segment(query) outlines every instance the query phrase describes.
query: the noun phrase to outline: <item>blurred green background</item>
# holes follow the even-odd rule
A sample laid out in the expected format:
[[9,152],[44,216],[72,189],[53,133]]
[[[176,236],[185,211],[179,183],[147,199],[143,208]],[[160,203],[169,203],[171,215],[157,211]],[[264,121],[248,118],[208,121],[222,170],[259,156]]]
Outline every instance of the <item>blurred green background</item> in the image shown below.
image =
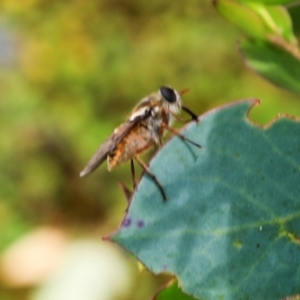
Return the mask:
[[[108,246],[100,239],[118,228],[126,208],[126,200],[117,183],[122,182],[131,186],[130,166],[126,164],[109,173],[104,165],[88,178],[80,179],[78,174],[104,139],[121,123],[139,99],[156,90],[163,84],[169,84],[179,90],[190,87],[190,92],[184,96],[185,105],[199,114],[217,106],[240,99],[257,98],[261,100],[261,105],[254,108],[250,115],[254,121],[266,124],[280,112],[300,116],[300,97],[277,88],[245,68],[235,46],[240,34],[217,14],[209,0],[171,1],[75,0],[71,1],[57,0],[1,0],[0,5],[0,79],[0,236],[1,270],[0,299],[76,299],[67,294],[70,289],[77,287],[86,293],[83,299],[149,299],[159,285],[167,280],[165,276],[154,277],[145,270],[140,270],[133,258],[111,245],[107,253],[115,253],[120,260],[123,273],[112,262],[108,267],[120,275],[124,290],[121,295],[105,296],[102,290],[94,295],[88,295],[91,290],[95,291],[99,285],[94,277],[105,283],[107,273],[100,280],[100,274],[87,270],[87,277],[81,280],[69,279],[77,272],[89,264],[88,259],[93,257],[90,251],[94,251],[95,261],[91,259],[91,264],[96,266],[98,248]],[[106,254],[101,255],[108,261]]]

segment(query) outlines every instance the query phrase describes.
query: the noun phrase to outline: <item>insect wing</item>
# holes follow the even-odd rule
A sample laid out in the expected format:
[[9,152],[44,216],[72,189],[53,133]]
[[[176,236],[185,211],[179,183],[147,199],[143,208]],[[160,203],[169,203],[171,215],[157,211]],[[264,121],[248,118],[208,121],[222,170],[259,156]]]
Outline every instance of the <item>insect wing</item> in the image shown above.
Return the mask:
[[80,172],[80,177],[86,176],[90,174],[99,166],[105,161],[107,157],[130,131],[136,124],[145,119],[150,115],[150,111],[148,110],[141,114],[137,114],[136,116],[129,118],[129,120],[118,127],[110,138],[109,138],[102,144],[94,155],[88,163],[82,172]]
[[86,166],[80,173],[80,177],[83,177],[88,175],[91,173],[100,165],[106,160],[107,156],[112,150],[115,146],[116,146],[114,142],[109,138],[101,145],[97,151],[93,156]]
[[95,153],[82,172],[80,172],[80,177],[83,177],[88,175],[91,173],[106,160],[107,156],[111,153],[120,142],[128,133],[135,124],[134,122],[125,122],[115,130],[115,133],[110,137],[102,144],[100,146],[96,153]]

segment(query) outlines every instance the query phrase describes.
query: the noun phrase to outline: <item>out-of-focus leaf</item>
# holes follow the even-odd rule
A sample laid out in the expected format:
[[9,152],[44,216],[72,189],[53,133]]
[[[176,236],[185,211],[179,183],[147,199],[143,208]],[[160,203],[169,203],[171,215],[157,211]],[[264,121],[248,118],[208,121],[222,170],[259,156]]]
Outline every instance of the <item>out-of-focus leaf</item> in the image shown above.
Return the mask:
[[293,32],[292,22],[289,14],[288,13],[286,8],[282,6],[271,6],[249,1],[250,2],[246,2],[247,6],[260,16],[261,19],[264,23],[271,31],[274,34],[281,36],[285,40],[294,44],[297,44],[297,40]]
[[286,41],[294,44],[298,43],[294,35],[292,25],[291,19],[286,9],[282,6],[269,6],[254,2],[246,1],[242,4],[232,0],[215,0],[214,3],[219,13],[235,26],[246,34],[248,37],[266,40],[275,35],[281,37]]
[[297,44],[297,40],[294,34],[293,30],[293,26],[291,18],[286,8],[282,6],[268,6],[267,9],[269,13],[273,19],[276,23],[278,30],[279,28],[280,34],[285,40],[290,42],[294,44]]
[[254,38],[265,39],[267,34],[271,32],[259,16],[253,11],[249,8],[234,1],[230,0],[216,0],[213,2],[218,12],[225,18],[235,26],[242,31],[248,36]]
[[154,300],[175,300],[173,299],[180,300],[195,300],[195,298],[183,293],[181,289],[178,286],[178,282],[176,281],[172,281],[169,285],[163,288],[153,299]]
[[293,25],[293,29],[296,35],[298,35],[300,32],[300,5],[296,5],[288,7],[288,11],[292,20]]
[[300,62],[293,55],[281,48],[273,45],[269,43],[254,43],[250,41],[242,41],[239,46],[247,64],[255,71],[278,86],[293,92],[300,93]]
[[269,5],[275,5],[284,4],[295,3],[298,1],[296,0],[240,0],[240,2],[245,2],[243,3],[249,2],[247,3],[252,2],[259,3]]
[[155,273],[167,272],[178,276],[182,288],[186,293],[202,299],[263,299],[267,300],[280,299],[300,291],[298,274],[299,270],[300,250],[299,234],[300,228],[299,196],[300,192],[300,123],[288,118],[280,119],[265,129],[252,124],[244,117],[254,101],[242,101],[210,112],[203,116],[200,124],[191,124],[182,132],[189,138],[203,146],[203,151],[186,143],[176,137],[166,144],[151,162],[149,166],[163,186],[168,197],[168,201],[164,202],[156,184],[145,175],[138,186],[120,230],[111,238],[132,253]]

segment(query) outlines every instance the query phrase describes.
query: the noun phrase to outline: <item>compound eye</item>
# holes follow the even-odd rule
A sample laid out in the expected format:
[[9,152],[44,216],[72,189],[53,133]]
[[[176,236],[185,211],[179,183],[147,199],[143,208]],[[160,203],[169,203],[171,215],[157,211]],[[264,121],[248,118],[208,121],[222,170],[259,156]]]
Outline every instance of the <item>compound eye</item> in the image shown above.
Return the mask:
[[164,86],[163,85],[160,89],[160,92],[164,99],[171,103],[172,103],[176,102],[177,98],[177,96],[174,90],[171,88]]

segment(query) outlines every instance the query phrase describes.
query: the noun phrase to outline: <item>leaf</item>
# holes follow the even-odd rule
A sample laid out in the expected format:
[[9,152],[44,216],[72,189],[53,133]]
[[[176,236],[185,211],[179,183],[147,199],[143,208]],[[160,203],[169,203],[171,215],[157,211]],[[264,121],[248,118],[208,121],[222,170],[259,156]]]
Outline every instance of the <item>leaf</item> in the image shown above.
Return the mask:
[[241,101],[213,110],[201,117],[201,124],[190,123],[182,132],[189,138],[203,146],[202,151],[174,136],[151,161],[149,166],[163,186],[168,197],[168,201],[164,201],[157,187],[148,176],[143,176],[138,186],[119,231],[111,239],[132,253],[155,273],[167,272],[176,275],[184,292],[197,298],[233,300],[244,299],[280,299],[300,292],[299,280],[300,242],[300,172],[300,123],[288,118],[279,119],[269,127],[264,129],[249,122],[244,116],[255,101]]
[[293,45],[297,45],[297,40],[293,32],[292,22],[289,14],[286,8],[282,6],[268,6],[257,2],[247,1],[240,3],[233,0],[214,0],[214,4],[218,12],[225,18],[250,38],[258,39],[267,41],[272,38],[281,39],[286,43],[290,43]]
[[263,4],[270,5],[275,5],[282,4],[282,5],[284,4],[295,3],[298,1],[296,0],[239,0],[242,2],[251,2]]
[[291,18],[286,8],[282,6],[269,5],[265,5],[260,3],[249,1],[245,1],[246,6],[248,6],[253,12],[259,16],[265,25],[273,34],[281,37],[283,41],[290,43],[297,46],[297,40],[295,36],[294,37],[292,22]]
[[255,71],[278,86],[296,93],[300,93],[300,61],[291,54],[283,49],[269,43],[256,43],[249,41],[242,41],[239,45],[241,51],[244,57],[247,64]]
[[290,5],[292,6],[288,7],[288,11],[291,18],[292,19],[293,29],[296,35],[299,35],[300,31],[300,5],[294,5],[296,6]]
[[216,0],[213,2],[218,12],[232,24],[235,26],[245,34],[250,37],[255,38],[262,39],[266,39],[267,34],[271,32],[259,15],[249,8],[235,1],[229,0]]
[[194,300],[196,299],[192,297],[183,293],[181,289],[178,286],[178,282],[173,280],[158,293],[153,299],[154,300],[175,300],[173,299],[180,300]]

